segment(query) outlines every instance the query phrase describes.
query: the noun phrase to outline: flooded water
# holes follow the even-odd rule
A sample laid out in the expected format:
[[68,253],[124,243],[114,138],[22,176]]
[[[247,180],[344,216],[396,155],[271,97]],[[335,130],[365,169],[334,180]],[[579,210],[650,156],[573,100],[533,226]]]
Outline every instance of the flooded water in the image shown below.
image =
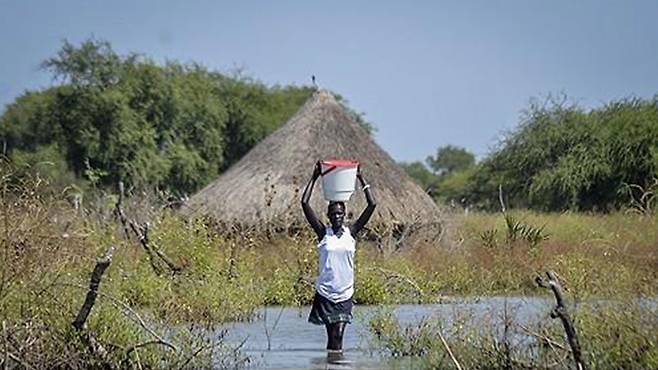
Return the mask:
[[[410,359],[392,360],[383,356],[371,345],[372,339],[368,333],[367,326],[368,317],[382,308],[381,306],[367,306],[355,305],[353,323],[347,326],[344,338],[344,353],[340,358],[327,353],[325,328],[306,322],[311,306],[297,307],[267,307],[258,312],[261,319],[246,323],[234,323],[224,326],[229,332],[226,338],[230,343],[237,345],[243,342],[242,350],[251,360],[251,366],[255,368],[278,369],[361,369],[406,368],[413,367]],[[512,311],[517,322],[531,322],[545,318],[554,304],[548,298],[528,297],[491,297],[475,299],[462,299],[440,304],[406,305],[390,306],[400,322],[405,325],[417,323],[424,318],[430,317],[442,320],[447,326],[457,316],[465,313],[476,320]]]

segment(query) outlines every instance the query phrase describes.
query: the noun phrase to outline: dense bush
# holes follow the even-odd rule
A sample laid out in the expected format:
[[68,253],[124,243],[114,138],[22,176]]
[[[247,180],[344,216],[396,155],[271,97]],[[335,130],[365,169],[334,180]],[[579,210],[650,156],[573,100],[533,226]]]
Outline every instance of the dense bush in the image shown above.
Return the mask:
[[565,104],[566,100],[548,100],[545,105],[533,100],[518,127],[510,131],[491,153],[475,165],[473,156],[464,149],[448,145],[438,148],[436,156],[427,157],[426,165],[418,161],[400,164],[408,174],[438,201],[461,206],[473,206],[486,210],[500,210],[502,200],[507,208],[527,208],[545,211],[577,210],[605,212],[630,207],[647,214],[654,210],[655,194],[658,189],[658,96],[648,100],[636,98],[619,100],[589,111],[574,105]]
[[575,210],[608,211],[626,206],[632,203],[646,206],[652,199],[646,196],[654,185],[658,172],[658,97],[649,100],[627,99],[609,103],[601,108],[588,111],[573,105],[552,101],[545,105],[532,102],[521,125],[506,136],[497,149],[481,162],[462,191],[462,195],[471,203],[485,209],[497,209],[499,205],[499,186],[509,207],[522,207],[548,211]]
[[44,62],[43,66],[60,79],[61,84],[41,91],[27,92],[7,107],[0,119],[0,138],[9,156],[26,164],[35,164],[40,161],[52,162],[60,166],[63,158],[65,165],[61,172],[50,171],[52,175],[63,174],[62,182],[68,181],[71,173],[102,186],[115,185],[120,179],[130,185],[152,185],[179,193],[191,193],[212,180],[223,170],[236,161],[254,145],[286,121],[312,93],[311,87],[269,86],[247,78],[227,76],[195,64],[185,65],[174,62],[161,65],[136,54],[118,56],[107,42],[90,40],[77,47],[66,42],[56,56]]

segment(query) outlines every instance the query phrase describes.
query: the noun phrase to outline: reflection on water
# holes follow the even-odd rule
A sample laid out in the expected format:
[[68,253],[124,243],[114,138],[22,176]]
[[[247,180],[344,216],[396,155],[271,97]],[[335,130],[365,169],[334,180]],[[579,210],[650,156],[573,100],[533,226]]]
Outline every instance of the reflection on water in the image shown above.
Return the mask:
[[325,357],[314,357],[310,359],[311,365],[312,368],[325,369],[354,369],[353,364],[355,363],[347,357],[344,353],[340,352],[336,352],[328,351]]
[[[355,319],[352,324],[346,327],[342,354],[328,353],[326,349],[326,333],[324,327],[310,324],[306,320],[311,307],[268,307],[260,311],[259,316],[263,319],[247,323],[232,323],[222,328],[230,330],[226,340],[237,345],[244,341],[243,352],[251,358],[251,366],[257,368],[280,369],[379,369],[384,368],[401,369],[413,367],[413,358],[391,360],[384,358],[371,347],[367,327],[368,317],[378,310],[380,306],[365,306],[355,305],[354,310]],[[466,299],[443,304],[401,305],[394,306],[394,313],[400,322],[405,325],[416,323],[427,317],[439,319],[448,324],[457,317],[465,314],[477,320],[489,316],[499,315],[505,310],[513,310],[516,321],[529,322],[545,318],[547,313],[553,306],[549,299],[534,297],[492,297],[494,298]]]

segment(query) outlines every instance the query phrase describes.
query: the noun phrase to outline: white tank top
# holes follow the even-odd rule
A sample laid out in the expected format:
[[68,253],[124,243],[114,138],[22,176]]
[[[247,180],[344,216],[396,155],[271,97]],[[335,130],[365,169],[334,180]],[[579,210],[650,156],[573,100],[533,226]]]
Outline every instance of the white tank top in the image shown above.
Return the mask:
[[350,233],[349,228],[343,226],[343,233],[340,238],[335,235],[330,225],[326,230],[325,235],[318,245],[319,251],[319,274],[316,283],[316,289],[319,294],[335,303],[347,300],[352,297],[354,290],[354,264],[355,240]]

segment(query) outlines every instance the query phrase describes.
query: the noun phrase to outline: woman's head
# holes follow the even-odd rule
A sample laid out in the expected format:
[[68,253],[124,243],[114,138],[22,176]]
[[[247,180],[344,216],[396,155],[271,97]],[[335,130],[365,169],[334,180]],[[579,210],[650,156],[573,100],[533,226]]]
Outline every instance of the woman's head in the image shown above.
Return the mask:
[[328,206],[327,215],[333,229],[338,229],[342,227],[344,222],[345,214],[345,206],[344,202],[336,201],[331,201]]

